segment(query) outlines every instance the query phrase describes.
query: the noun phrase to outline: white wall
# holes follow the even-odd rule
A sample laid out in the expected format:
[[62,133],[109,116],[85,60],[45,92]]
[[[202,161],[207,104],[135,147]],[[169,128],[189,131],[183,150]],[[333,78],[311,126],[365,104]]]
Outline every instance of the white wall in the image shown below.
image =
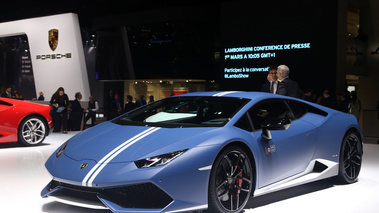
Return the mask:
[[[22,20],[3,23],[0,23],[0,37],[11,36],[13,35],[26,34],[28,38],[33,69],[37,98],[39,91],[43,91],[45,95],[45,99],[49,100],[54,92],[61,86],[63,87],[70,100],[73,100],[76,92],[81,92],[83,96],[83,100],[89,100],[90,92],[86,67],[78,18],[76,14],[68,13],[64,14]],[[50,29],[59,29],[58,45],[55,51],[50,50],[48,34]],[[65,54],[71,52],[71,58],[51,59],[44,59],[46,60],[37,59],[37,55],[56,54]]]

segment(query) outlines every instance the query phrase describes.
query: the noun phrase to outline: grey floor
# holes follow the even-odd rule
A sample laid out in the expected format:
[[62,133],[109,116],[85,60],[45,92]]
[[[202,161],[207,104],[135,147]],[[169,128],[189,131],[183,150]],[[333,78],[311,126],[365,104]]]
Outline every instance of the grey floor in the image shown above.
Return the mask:
[[[335,185],[331,180],[324,180],[281,191],[274,193],[251,199],[247,205],[245,213],[289,212],[294,213],[304,213],[335,212],[354,213],[358,212],[373,213],[378,213],[379,183],[379,145],[373,142],[364,144],[364,153],[362,169],[358,182],[348,185]],[[91,212],[98,213],[111,211],[86,209],[67,205],[56,202],[48,198],[40,198],[40,191],[51,179],[51,177],[44,167],[45,162],[52,152],[68,139],[78,132],[69,132],[69,134],[53,133],[48,136],[42,146],[35,147],[21,147],[14,144],[0,144],[0,212],[26,212],[30,213],[45,212],[73,212],[82,213]]]

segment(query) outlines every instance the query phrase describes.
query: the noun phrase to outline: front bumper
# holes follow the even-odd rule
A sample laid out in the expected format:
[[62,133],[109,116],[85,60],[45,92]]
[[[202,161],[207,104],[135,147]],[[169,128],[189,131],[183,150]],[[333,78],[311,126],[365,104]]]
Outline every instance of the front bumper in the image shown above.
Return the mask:
[[[55,177],[41,192],[41,197],[50,197],[62,203],[89,208],[100,209],[109,209],[114,212],[136,212],[140,213],[144,212],[148,213],[157,212],[180,212],[207,209],[208,197],[208,185],[213,157],[212,152],[217,153],[217,146],[208,146],[206,147],[200,147],[190,150],[165,166],[142,169],[138,169],[132,162],[109,164],[102,171],[91,186],[81,183],[84,176],[79,169],[70,170],[70,168],[76,168],[84,162],[76,161],[62,155],[59,160],[64,162],[66,169],[63,171],[57,167],[56,161],[53,166],[47,162],[48,171]],[[92,167],[96,163],[87,161],[88,167]],[[77,179],[72,177],[77,175]]]
[[109,188],[98,188],[78,186],[68,184],[52,180],[43,190],[41,194],[44,197],[50,197],[57,201],[72,205],[74,205],[88,208],[101,209],[110,209],[115,212],[128,212],[132,211],[145,212],[158,212],[170,204],[173,200],[169,195],[152,183],[146,183],[126,186]]

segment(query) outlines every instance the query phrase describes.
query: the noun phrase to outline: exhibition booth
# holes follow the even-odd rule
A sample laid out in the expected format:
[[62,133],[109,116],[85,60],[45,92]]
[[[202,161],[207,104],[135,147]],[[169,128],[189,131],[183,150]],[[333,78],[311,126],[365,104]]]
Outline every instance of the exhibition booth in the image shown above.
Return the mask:
[[[269,10],[261,10],[245,7],[247,3],[237,4],[228,0],[220,5],[219,29],[222,33],[215,35],[207,21],[203,17],[173,20],[181,15],[181,10],[176,11],[176,17],[163,18],[156,22],[148,21],[142,24],[138,20],[144,14],[125,16],[121,13],[116,21],[108,22],[112,16],[94,20],[97,25],[91,32],[81,29],[77,13],[67,13],[0,23],[0,93],[8,86],[21,91],[25,100],[46,104],[59,87],[63,87],[72,101],[76,92],[82,93],[81,106],[87,108],[89,97],[94,95],[101,107],[97,114],[96,124],[108,121],[109,92],[119,93],[121,105],[125,106],[127,95],[132,95],[134,102],[142,95],[148,103],[150,96],[155,101],[172,96],[195,92],[210,91],[260,91],[263,83],[267,82],[267,70],[272,65],[287,64],[291,70],[291,79],[296,80],[302,89],[312,89],[317,94],[324,89],[331,88],[335,93],[344,88],[358,88],[358,76],[363,80],[368,79],[367,64],[362,62],[362,54],[366,58],[367,50],[360,54],[354,52],[355,48],[368,48],[355,38],[350,38],[344,43],[336,39],[345,34],[345,25],[340,24],[345,17],[335,12],[340,9],[337,2],[330,3],[327,8],[322,2],[302,3],[296,11],[285,3],[272,6],[271,11],[287,11],[268,14]],[[379,154],[378,111],[371,107],[376,100],[365,98],[370,101],[370,109],[362,109],[359,121],[363,136],[363,155],[361,171],[357,182],[350,184],[338,184],[331,178],[250,198],[244,210],[245,213],[281,212],[302,213],[336,212],[353,213],[360,212],[375,213],[379,188],[378,171]],[[32,212],[83,213],[90,212],[105,213],[111,210],[83,208],[57,202],[50,198],[41,198],[41,191],[52,178],[44,165],[53,152],[72,137],[82,132],[69,130],[68,134],[50,133],[39,146],[23,147],[15,143],[0,143],[0,212]],[[40,92],[44,93],[45,101],[37,101]],[[220,42],[216,44],[210,42],[218,35]],[[361,91],[370,84],[361,85]],[[266,9],[269,3],[261,3]],[[272,151],[268,146],[266,155]],[[243,118],[252,125],[253,121]],[[307,136],[317,135],[308,132]],[[187,29],[184,24],[192,26]],[[345,46],[349,46],[347,54]],[[125,23],[126,16],[129,24]]]

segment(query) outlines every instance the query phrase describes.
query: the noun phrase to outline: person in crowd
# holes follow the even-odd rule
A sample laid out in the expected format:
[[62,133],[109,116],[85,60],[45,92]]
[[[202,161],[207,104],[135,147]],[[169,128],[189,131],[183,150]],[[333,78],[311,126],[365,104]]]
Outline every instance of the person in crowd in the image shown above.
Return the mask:
[[135,105],[136,103],[136,107],[139,107],[148,103],[146,101],[144,98],[144,95],[141,94],[139,99],[137,99]]
[[65,95],[64,89],[63,87],[59,87],[55,93],[53,94],[51,98],[50,103],[52,110],[52,120],[54,128],[54,132],[60,132],[62,128],[62,132],[66,134],[67,132],[67,107],[69,103],[69,99],[67,95],[66,93]]
[[304,100],[311,102],[314,102],[313,90],[309,88],[305,90],[304,95]]
[[304,94],[299,87],[297,83],[289,78],[289,75],[290,71],[287,65],[279,65],[277,69],[277,75],[279,83],[276,93],[277,94],[293,97],[302,99],[304,98]]
[[351,91],[351,98],[349,108],[349,112],[354,115],[357,119],[359,121],[361,109],[361,102],[357,95],[357,92],[355,91]]
[[78,91],[75,95],[75,100],[71,102],[71,106],[70,121],[70,126],[72,131],[79,131],[83,129],[82,127],[83,115],[84,110],[81,105],[80,102],[80,101],[82,98],[82,94],[79,92]]
[[114,96],[113,91],[114,90],[110,89],[106,97],[105,111],[107,116],[107,120],[110,120],[112,116],[111,113],[111,108],[112,104],[114,101]]
[[330,92],[331,91],[327,89],[326,88],[323,92],[320,103],[320,105],[328,107],[333,109],[337,109],[338,104],[337,103],[337,99],[332,96]]
[[155,101],[154,98],[153,94],[152,96],[151,94],[149,97],[149,103],[151,103]]
[[12,91],[12,86],[11,88],[10,86],[6,88],[4,93],[2,93],[2,97],[11,98],[13,98]]
[[45,100],[44,93],[41,91],[40,90],[38,100],[40,101],[44,101]]
[[267,77],[268,82],[262,84],[261,90],[262,92],[266,92],[276,94],[276,92],[278,87],[277,68],[276,66],[270,66]]
[[16,90],[14,90],[13,95],[14,98],[16,99],[23,100],[22,91],[18,89]]
[[126,103],[124,108],[124,112],[127,112],[132,110],[136,108],[136,104],[134,103],[133,103],[132,99],[133,101],[133,97],[131,95],[127,95],[126,98]]
[[120,115],[122,111],[122,106],[120,102],[118,93],[115,93],[114,95],[114,99],[111,104],[110,109],[110,119],[112,119]]
[[74,102],[70,100],[68,105],[67,106],[67,131],[72,131],[72,125],[73,127],[72,123],[72,120],[70,120],[70,116],[72,111],[72,102]]
[[337,94],[337,100],[338,104],[337,109],[340,111],[347,113],[349,112],[349,102],[347,98],[346,97],[346,92],[345,92],[342,91]]
[[96,113],[99,109],[99,105],[97,101],[95,100],[94,96],[90,96],[89,99],[87,111],[88,113],[85,118],[84,124],[86,124],[89,119],[91,119],[91,126],[93,126],[95,125],[96,117]]

